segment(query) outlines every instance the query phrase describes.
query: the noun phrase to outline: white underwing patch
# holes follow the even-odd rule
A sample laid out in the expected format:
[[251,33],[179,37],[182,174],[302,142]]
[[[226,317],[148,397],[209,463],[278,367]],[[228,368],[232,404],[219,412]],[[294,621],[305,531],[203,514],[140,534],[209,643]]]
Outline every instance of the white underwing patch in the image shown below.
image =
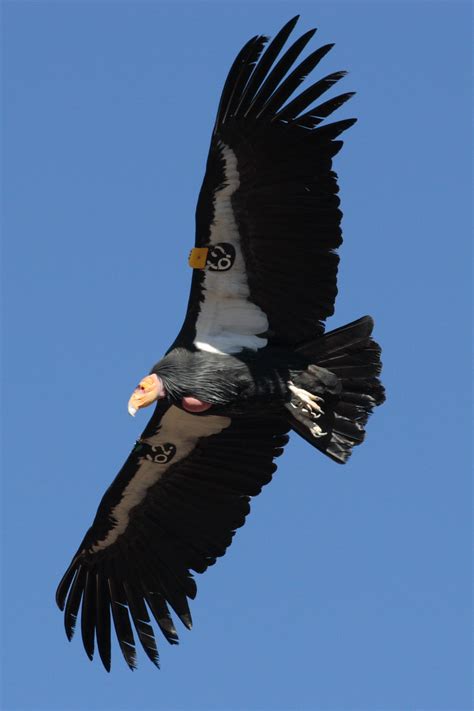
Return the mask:
[[161,425],[157,433],[143,442],[153,446],[173,444],[177,451],[170,461],[162,463],[143,458],[135,475],[125,488],[120,501],[110,512],[110,517],[115,523],[104,539],[95,543],[90,549],[91,552],[97,552],[113,544],[126,529],[129,522],[131,510],[143,501],[149,488],[159,481],[168,468],[186,457],[195,447],[198,439],[219,433],[230,425],[231,419],[227,417],[209,415],[201,416],[190,414],[172,405],[162,418]]
[[238,188],[240,183],[236,156],[232,150],[221,142],[219,146],[225,163],[225,186],[216,191],[214,198],[214,216],[210,232],[210,245],[224,242],[232,244],[235,250],[235,260],[231,269],[224,272],[205,271],[203,283],[204,300],[200,305],[200,312],[196,321],[196,336],[194,342],[198,349],[210,352],[225,354],[237,353],[246,348],[257,350],[266,346],[268,340],[260,335],[268,330],[268,320],[266,314],[255,304],[249,300],[250,292],[248,285],[245,265],[240,242],[240,237],[231,202],[231,197]]

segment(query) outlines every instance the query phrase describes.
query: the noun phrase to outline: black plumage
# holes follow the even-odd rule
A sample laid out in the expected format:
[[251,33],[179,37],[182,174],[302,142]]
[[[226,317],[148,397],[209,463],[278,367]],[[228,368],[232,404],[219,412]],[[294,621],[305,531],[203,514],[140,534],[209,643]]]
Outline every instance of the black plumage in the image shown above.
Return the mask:
[[385,399],[380,380],[380,349],[371,336],[373,324],[369,316],[324,335],[324,320],[334,312],[341,231],[337,180],[331,161],[341,147],[340,134],[354,123],[354,118],[319,125],[353,95],[349,91],[313,106],[345,73],[334,71],[295,95],[296,91],[333,46],[325,45],[300,58],[316,31],[311,29],[284,50],[298,17],[287,23],[269,44],[264,36],[255,36],[244,46],[231,67],[220,99],[204,178],[196,210],[196,253],[187,314],[177,339],[132,396],[135,410],[157,399],[156,410],[119,473],[103,497],[95,518],[57,589],[57,603],[64,612],[65,633],[71,640],[78,617],[85,651],[92,660],[96,647],[105,669],[110,670],[112,627],[128,667],[135,668],[137,642],[155,665],[160,666],[153,621],[170,644],[179,642],[170,609],[188,629],[192,624],[188,601],[197,594],[191,571],[202,573],[223,555],[250,510],[250,500],[270,481],[291,429],[335,461],[346,462],[354,446],[363,442],[368,415]]

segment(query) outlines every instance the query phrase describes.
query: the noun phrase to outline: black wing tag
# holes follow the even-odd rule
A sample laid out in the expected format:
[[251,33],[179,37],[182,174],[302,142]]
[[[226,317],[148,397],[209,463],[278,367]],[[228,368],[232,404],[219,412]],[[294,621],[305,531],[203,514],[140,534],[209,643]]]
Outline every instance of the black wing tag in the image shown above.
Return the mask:
[[147,461],[152,461],[159,464],[166,464],[172,460],[176,453],[176,446],[171,443],[166,443],[154,445],[151,445],[145,442],[138,441],[135,450],[139,455],[144,457]]
[[207,261],[207,268],[211,271],[228,271],[234,264],[236,254],[233,244],[221,242],[211,247],[210,246]]
[[221,242],[206,248],[193,248],[190,253],[189,264],[193,269],[197,269],[222,272],[230,270],[235,262],[236,254],[234,246],[229,243]]

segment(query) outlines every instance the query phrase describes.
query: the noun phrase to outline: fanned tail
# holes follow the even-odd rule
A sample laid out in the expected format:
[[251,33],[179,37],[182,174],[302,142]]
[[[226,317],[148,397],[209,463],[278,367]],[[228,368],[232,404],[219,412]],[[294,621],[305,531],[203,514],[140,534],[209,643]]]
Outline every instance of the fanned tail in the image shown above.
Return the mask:
[[298,374],[291,383],[292,399],[287,405],[292,428],[306,440],[335,461],[342,463],[346,462],[355,446],[361,443],[365,436],[365,426],[374,408],[385,401],[384,389],[378,377],[381,371],[381,348],[371,337],[374,323],[371,317],[365,316],[358,320],[315,339],[299,347],[296,352],[305,357],[309,364],[306,369]]

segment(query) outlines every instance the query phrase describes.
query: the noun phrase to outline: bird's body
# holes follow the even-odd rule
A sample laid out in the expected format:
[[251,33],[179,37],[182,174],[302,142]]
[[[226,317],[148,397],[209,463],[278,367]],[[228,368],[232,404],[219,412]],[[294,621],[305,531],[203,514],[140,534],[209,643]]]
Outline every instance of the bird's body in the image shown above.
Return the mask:
[[275,471],[274,457],[281,455],[291,429],[335,461],[345,463],[353,447],[364,440],[365,425],[373,408],[385,399],[380,380],[380,347],[371,339],[373,321],[369,316],[324,334],[324,320],[334,312],[341,214],[332,159],[343,143],[337,137],[355,121],[351,119],[318,125],[352,95],[345,93],[312,108],[314,101],[344,75],[340,72],[328,75],[292,98],[298,86],[332,46],[319,47],[293,69],[294,63],[315,32],[307,32],[279,55],[297,21],[294,17],[269,44],[263,36],[254,37],[242,49],[231,68],[222,93],[196,213],[196,245],[190,255],[193,277],[186,318],[175,342],[135,390],[128,407],[131,414],[156,400],[156,409],[135,447],[103,498],[94,521],[58,587],[57,603],[65,612],[65,630],[71,639],[80,608],[83,644],[91,659],[96,645],[105,667],[110,669],[111,645],[110,633],[112,620],[122,652],[130,668],[135,666],[134,630],[151,661],[159,663],[150,613],[170,643],[178,642],[169,605],[188,628],[191,622],[187,598],[193,598],[197,590],[190,571],[202,572],[226,551],[236,529],[244,523],[250,497],[259,493]]
[[237,356],[202,352],[191,352],[185,349],[175,348],[158,363],[152,369],[163,381],[172,402],[180,406],[183,397],[193,396],[217,406],[224,407],[230,415],[237,406],[241,410],[256,405],[274,403],[277,408],[288,398],[287,382],[291,379],[290,370],[304,365],[304,359],[282,348],[269,348],[261,352],[245,351]]

